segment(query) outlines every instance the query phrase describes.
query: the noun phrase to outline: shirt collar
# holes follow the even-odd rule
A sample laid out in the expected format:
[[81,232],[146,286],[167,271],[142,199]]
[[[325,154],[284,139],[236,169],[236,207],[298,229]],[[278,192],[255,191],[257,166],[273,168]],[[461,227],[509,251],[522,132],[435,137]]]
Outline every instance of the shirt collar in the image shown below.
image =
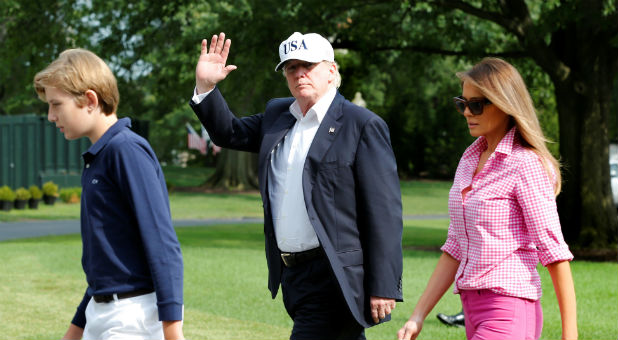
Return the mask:
[[120,119],[115,123],[103,134],[100,139],[88,149],[82,156],[87,156],[85,155],[89,154],[93,156],[96,155],[99,151],[103,149],[106,144],[118,133],[126,127],[131,128],[131,122],[130,118],[126,117]]
[[506,155],[510,155],[512,152],[514,143],[516,140],[516,128],[517,127],[513,126],[502,139],[498,145],[497,146],[495,152],[498,152]]
[[318,123],[321,123],[336,95],[337,91],[336,87],[332,87],[308,110],[306,115],[303,118],[302,112],[299,105],[297,99],[292,103],[289,108],[293,116],[299,121],[304,118],[308,118],[313,116],[317,117]]
[[[514,143],[518,141],[516,135],[517,130],[516,126],[513,126],[502,139],[496,147],[495,152],[501,153],[509,156],[512,152]],[[485,136],[480,136],[467,149],[464,153],[464,156],[470,156],[474,154],[479,154],[487,149],[487,142]]]

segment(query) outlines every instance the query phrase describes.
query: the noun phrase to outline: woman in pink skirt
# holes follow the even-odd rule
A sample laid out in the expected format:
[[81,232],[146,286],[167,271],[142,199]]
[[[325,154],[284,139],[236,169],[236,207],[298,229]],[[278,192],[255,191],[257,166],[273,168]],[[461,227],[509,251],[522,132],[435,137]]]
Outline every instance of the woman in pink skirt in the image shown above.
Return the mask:
[[542,292],[540,278],[536,268],[539,261],[547,267],[552,278],[561,314],[563,339],[577,339],[577,333],[575,292],[569,262],[573,257],[563,238],[555,201],[561,187],[559,164],[546,147],[546,140],[540,127],[530,95],[518,71],[510,64],[500,59],[486,58],[469,70],[457,74],[462,84],[462,95],[453,99],[457,109],[465,118],[471,135],[478,138],[464,153],[459,163],[449,197],[449,210],[450,222],[447,239],[442,248],[443,252],[431,277],[410,318],[398,332],[398,339],[415,339],[421,331],[424,319],[454,281],[454,293],[460,294],[465,316],[466,335],[468,339],[496,339],[507,340],[540,339],[543,320],[540,299]]

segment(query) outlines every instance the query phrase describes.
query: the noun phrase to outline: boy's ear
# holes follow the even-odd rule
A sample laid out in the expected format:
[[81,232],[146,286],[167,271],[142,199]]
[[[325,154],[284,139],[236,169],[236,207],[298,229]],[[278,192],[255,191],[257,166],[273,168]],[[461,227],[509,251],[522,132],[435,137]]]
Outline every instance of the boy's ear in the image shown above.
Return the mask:
[[96,92],[92,90],[87,90],[85,93],[86,99],[87,97],[87,105],[89,110],[93,110],[97,108],[99,106],[98,101],[98,96]]

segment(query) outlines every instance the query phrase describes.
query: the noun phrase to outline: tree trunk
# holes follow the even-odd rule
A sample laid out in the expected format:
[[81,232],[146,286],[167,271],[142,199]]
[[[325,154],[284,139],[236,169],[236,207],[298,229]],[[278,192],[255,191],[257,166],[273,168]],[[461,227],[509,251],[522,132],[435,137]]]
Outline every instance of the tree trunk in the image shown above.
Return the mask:
[[618,66],[618,56],[611,42],[615,36],[615,30],[599,24],[603,19],[601,1],[576,1],[577,19],[566,22],[563,27],[552,32],[550,45],[546,45],[541,37],[529,34],[522,36],[523,45],[534,59],[550,76],[554,85],[560,128],[560,147],[563,181],[562,192],[558,197],[558,208],[564,236],[568,244],[576,251],[576,255],[589,254],[593,256],[611,254],[612,259],[616,259],[616,245],[618,238],[618,215],[612,200],[609,171],[609,134],[610,96]]
[[573,74],[563,81],[554,81],[560,126],[560,146],[563,180],[563,191],[558,197],[558,203],[563,232],[566,240],[574,249],[607,250],[614,254],[618,233],[618,219],[616,209],[612,202],[609,171],[609,153],[608,118],[610,106],[609,96],[612,83],[612,76],[616,70],[615,62],[601,56],[595,60],[590,60],[590,65]]
[[206,182],[207,187],[213,189],[222,189],[228,191],[241,191],[259,189],[256,162],[257,162],[255,154],[228,149],[222,149],[216,163],[216,170]]

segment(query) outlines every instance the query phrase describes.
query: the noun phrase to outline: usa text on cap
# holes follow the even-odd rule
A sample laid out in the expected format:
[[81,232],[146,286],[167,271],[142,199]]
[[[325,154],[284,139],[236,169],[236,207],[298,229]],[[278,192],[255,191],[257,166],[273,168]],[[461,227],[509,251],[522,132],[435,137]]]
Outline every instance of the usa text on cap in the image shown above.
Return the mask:
[[280,63],[276,66],[275,71],[279,71],[286,61],[295,59],[310,62],[316,62],[327,61],[334,62],[334,51],[329,41],[320,35],[315,33],[302,34],[298,32],[295,32],[280,44],[279,49]]

